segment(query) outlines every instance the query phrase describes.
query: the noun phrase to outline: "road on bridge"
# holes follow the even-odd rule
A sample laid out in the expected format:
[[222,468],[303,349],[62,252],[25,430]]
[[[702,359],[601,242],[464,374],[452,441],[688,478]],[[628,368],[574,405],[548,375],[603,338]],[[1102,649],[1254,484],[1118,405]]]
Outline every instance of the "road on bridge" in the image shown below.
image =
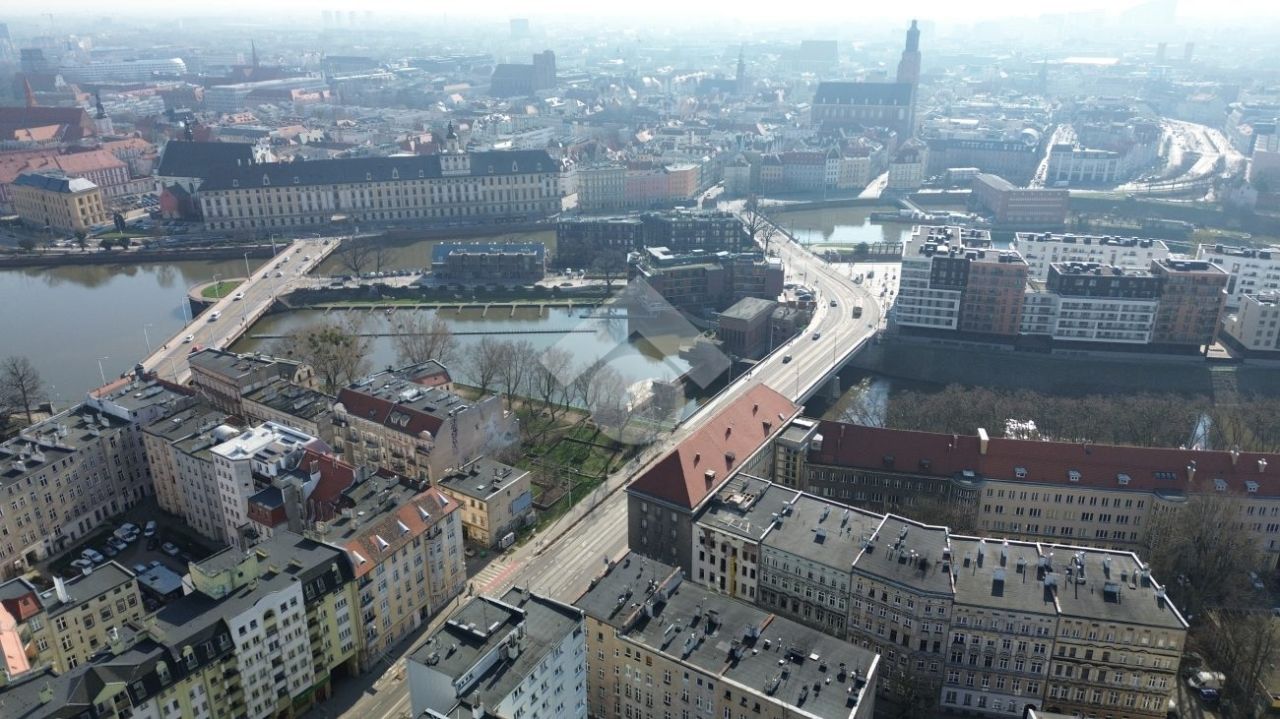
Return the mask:
[[289,291],[337,247],[340,238],[298,239],[254,272],[245,282],[204,312],[196,316],[173,336],[162,342],[162,346],[141,362],[147,370],[154,370],[164,379],[185,384],[189,378],[189,367],[185,358],[194,346],[225,349],[247,330],[254,320],[269,309],[278,296]]

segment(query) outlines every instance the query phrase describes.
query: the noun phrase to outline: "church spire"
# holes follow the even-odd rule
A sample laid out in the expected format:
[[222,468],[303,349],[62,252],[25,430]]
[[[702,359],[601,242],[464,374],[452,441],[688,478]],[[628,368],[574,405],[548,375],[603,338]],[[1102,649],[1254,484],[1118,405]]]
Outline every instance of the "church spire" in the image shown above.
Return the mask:
[[917,21],[913,19],[910,27],[906,35],[906,41],[905,52],[919,52],[919,40],[920,32],[917,25]]
[[735,81],[736,89],[738,93],[745,93],[747,88],[745,63],[744,46],[740,46],[739,58],[737,63]]

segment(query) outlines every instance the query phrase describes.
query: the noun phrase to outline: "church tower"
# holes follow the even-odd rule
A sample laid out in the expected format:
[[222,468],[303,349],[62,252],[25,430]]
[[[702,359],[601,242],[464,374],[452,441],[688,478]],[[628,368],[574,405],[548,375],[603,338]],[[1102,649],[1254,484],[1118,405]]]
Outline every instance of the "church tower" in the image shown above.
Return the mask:
[[737,94],[741,95],[745,94],[748,88],[746,73],[744,53],[744,50],[741,46],[736,70],[735,83],[735,89]]
[[906,35],[906,44],[897,71],[897,83],[908,83],[914,86],[918,84],[919,80],[921,61],[921,54],[919,50],[919,31],[916,20],[912,20],[911,25]]

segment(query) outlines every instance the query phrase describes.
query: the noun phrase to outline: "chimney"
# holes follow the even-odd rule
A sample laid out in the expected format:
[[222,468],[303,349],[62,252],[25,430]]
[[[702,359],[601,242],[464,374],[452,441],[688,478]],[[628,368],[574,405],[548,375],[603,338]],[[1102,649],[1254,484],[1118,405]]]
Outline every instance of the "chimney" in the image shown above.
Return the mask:
[[1237,465],[1240,454],[1240,450],[1238,445],[1234,445],[1230,451],[1231,463],[1234,468]]
[[1264,458],[1260,458],[1257,460],[1258,472],[1260,473],[1264,473],[1266,469],[1267,464],[1267,460]]
[[1194,459],[1189,461],[1187,467],[1188,483],[1194,482],[1196,472],[1197,464]]
[[986,456],[988,449],[989,436],[985,428],[979,427],[977,430],[977,434],[979,441],[979,445],[980,455]]
[[54,576],[55,593],[59,601],[64,604],[69,603],[71,600],[69,593],[67,591],[65,580],[59,576]]

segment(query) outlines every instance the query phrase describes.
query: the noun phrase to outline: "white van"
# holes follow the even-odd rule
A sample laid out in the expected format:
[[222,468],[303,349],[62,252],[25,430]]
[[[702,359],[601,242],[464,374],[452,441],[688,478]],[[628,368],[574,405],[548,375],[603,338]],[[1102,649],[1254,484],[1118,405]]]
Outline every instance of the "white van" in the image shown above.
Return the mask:
[[218,320],[221,315],[221,311],[213,311],[209,317],[208,322],[214,322]]

